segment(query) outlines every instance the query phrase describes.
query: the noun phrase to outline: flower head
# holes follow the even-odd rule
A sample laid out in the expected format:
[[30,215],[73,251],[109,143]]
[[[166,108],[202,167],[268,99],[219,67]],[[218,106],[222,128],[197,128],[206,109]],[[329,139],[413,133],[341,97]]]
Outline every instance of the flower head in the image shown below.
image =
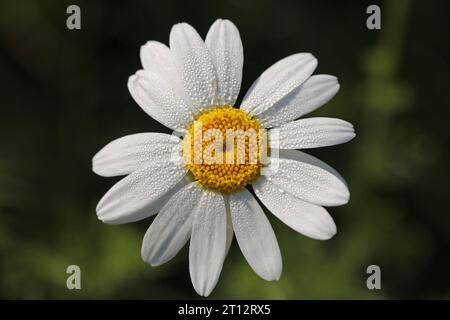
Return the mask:
[[280,250],[271,225],[249,188],[273,214],[296,231],[314,239],[330,239],[336,232],[336,226],[324,206],[344,205],[349,199],[349,192],[344,180],[333,168],[313,157],[295,149],[305,149],[333,145],[349,141],[355,136],[352,125],[346,121],[330,118],[297,119],[328,102],[338,91],[339,85],[335,77],[327,75],[312,75],[317,65],[317,60],[309,53],[294,54],[275,63],[256,80],[243,99],[240,109],[233,107],[239,93],[242,78],[243,50],[239,32],[231,21],[218,19],[211,27],[204,41],[190,25],[183,23],[173,26],[170,35],[170,49],[162,43],[151,41],[142,46],[140,54],[143,68],[129,78],[128,87],[133,98],[146,113],[167,127],[182,133],[182,137],[159,133],[143,133],[126,136],[108,143],[93,159],[93,171],[102,176],[127,175],[111,188],[100,201],[97,207],[98,218],[106,223],[116,224],[132,222],[158,214],[145,234],[142,246],[142,259],[154,266],[168,262],[190,239],[189,256],[189,269],[194,288],[201,295],[208,296],[217,283],[225,257],[230,247],[234,235],[248,263],[258,275],[267,280],[278,280],[281,274],[282,264]]

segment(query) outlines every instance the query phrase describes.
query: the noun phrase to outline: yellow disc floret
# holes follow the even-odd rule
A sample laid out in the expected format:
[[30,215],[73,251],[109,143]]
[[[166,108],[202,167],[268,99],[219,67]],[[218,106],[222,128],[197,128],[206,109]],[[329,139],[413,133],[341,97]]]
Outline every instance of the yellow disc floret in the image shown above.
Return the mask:
[[187,131],[183,143],[183,156],[185,163],[193,178],[206,188],[223,192],[233,192],[243,188],[259,176],[261,168],[261,147],[263,143],[261,127],[258,121],[242,110],[226,106],[219,106],[203,113],[193,122]]

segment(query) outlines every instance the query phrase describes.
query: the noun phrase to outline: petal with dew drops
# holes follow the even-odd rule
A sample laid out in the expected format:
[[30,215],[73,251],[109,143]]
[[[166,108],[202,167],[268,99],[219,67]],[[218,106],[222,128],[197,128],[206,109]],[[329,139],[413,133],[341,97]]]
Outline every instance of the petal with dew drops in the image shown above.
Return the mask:
[[276,135],[271,136],[271,148],[288,149],[303,149],[330,146],[347,142],[355,137],[354,128],[349,122],[340,119],[330,118],[310,118],[302,119],[285,124],[278,128],[272,129],[268,132],[278,131]]
[[336,77],[329,75],[313,75],[299,87],[273,105],[272,107],[261,113],[257,117],[262,124],[267,128],[276,127],[292,121],[299,118],[304,115],[311,112],[325,104],[334,97],[339,90],[339,84]]
[[142,259],[153,266],[158,266],[172,259],[187,242],[191,234],[194,211],[203,194],[203,191],[196,182],[192,182],[181,189],[171,197],[167,203],[156,217],[147,231],[144,237],[141,250]]
[[281,254],[276,237],[268,219],[255,199],[248,190],[244,189],[241,192],[230,195],[230,208],[234,232],[240,248],[247,261],[252,268],[259,276],[268,281],[278,280],[281,274],[282,266]]
[[136,102],[148,115],[168,128],[175,130],[182,130],[193,120],[193,114],[191,106],[178,96],[175,91],[165,79],[155,73],[144,70],[139,70],[133,75],[129,77],[128,84],[128,88],[133,98]]
[[342,205],[348,202],[350,194],[344,179],[332,168],[318,159],[297,150],[280,150],[279,159],[270,159],[278,163],[278,168],[273,174],[265,176],[268,180],[282,189],[291,193],[302,200],[321,206],[337,206]]
[[319,240],[328,240],[336,234],[336,226],[332,218],[323,207],[311,204],[296,197],[290,193],[280,188],[266,179],[263,175],[252,185],[256,195],[269,210],[284,223],[296,231],[311,238]]
[[108,177],[112,176],[127,175],[152,163],[170,162],[173,153],[180,153],[180,139],[175,136],[161,133],[139,133],[122,137],[109,143],[98,152],[93,158],[92,164],[94,172],[99,175]]
[[253,115],[257,116],[270,108],[304,83],[311,75],[314,71],[317,65],[317,61],[315,57],[309,53],[299,53],[287,57],[279,61],[267,69],[253,84],[245,96],[242,103],[241,108]]
[[172,27],[170,34],[170,49],[174,57],[176,66],[179,73],[186,93],[191,100],[193,106],[197,111],[201,111],[213,105],[215,100],[217,89],[217,80],[214,65],[209,51],[205,44],[194,28],[186,23],[178,23]]
[[210,52],[215,68],[218,85],[216,99],[216,104],[233,106],[239,94],[241,84],[243,63],[244,59],[243,54],[243,48],[239,32],[235,25],[231,21],[219,19],[214,22],[207,35],[205,42]]
[[98,218],[105,223],[120,223],[123,219],[132,221],[136,221],[136,218],[144,216],[148,211],[148,207],[159,200],[182,180],[186,173],[186,169],[180,165],[170,162],[163,164],[158,164],[138,170],[127,176],[114,185],[102,198],[99,202],[96,208]]
[[226,253],[227,221],[225,205],[223,196],[219,193],[205,190],[194,211],[194,218],[191,236],[189,255],[189,267],[191,280],[196,291],[199,295],[208,296],[217,284],[222,268]]

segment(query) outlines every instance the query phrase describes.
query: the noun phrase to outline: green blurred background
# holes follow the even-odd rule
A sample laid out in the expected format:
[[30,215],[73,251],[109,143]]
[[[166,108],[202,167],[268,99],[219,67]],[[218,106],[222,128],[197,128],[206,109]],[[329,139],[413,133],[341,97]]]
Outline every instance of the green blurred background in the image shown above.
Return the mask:
[[[331,102],[312,114],[342,118],[354,124],[358,136],[348,144],[309,151],[340,171],[349,184],[351,199],[348,205],[329,209],[338,226],[338,235],[326,242],[315,241],[298,234],[270,215],[282,252],[284,265],[281,281],[267,282],[257,277],[245,261],[235,241],[226,260],[220,280],[211,298],[323,299],[340,298],[450,298],[450,209],[450,127],[447,123],[450,112],[449,24],[450,3],[443,1],[278,1],[274,0],[190,1],[19,1],[8,0],[0,3],[0,298],[198,298],[190,283],[186,248],[174,259],[161,267],[153,268],[145,264],[140,257],[141,239],[152,218],[131,225],[111,226],[98,222],[95,212],[96,201],[119,179],[98,177],[91,172],[91,158],[106,143],[121,136],[144,131],[170,132],[147,116],[132,99],[126,87],[127,77],[140,68],[139,46],[151,39],[167,43],[171,25],[181,21],[190,22],[204,37],[211,23],[218,17],[231,19],[240,30],[245,52],[244,74],[241,97],[262,71],[281,58],[296,52],[311,52],[320,60],[317,72],[339,76],[341,90]],[[369,4],[379,4],[382,12],[382,31],[371,31],[366,28],[366,9]],[[82,30],[69,32],[66,27],[66,8],[70,3],[81,6]],[[382,290],[369,291],[366,287],[366,267],[372,264],[380,265],[382,273]],[[82,271],[82,291],[66,289],[66,266],[78,264]]]

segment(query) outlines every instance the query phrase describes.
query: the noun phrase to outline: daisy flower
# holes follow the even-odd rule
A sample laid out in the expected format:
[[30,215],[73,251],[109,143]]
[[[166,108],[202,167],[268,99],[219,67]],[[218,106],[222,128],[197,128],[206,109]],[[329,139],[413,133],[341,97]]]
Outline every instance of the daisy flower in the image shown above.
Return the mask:
[[[122,137],[106,145],[93,159],[93,171],[103,177],[127,175],[112,187],[101,199],[96,209],[98,218],[105,223],[118,224],[133,222],[158,214],[144,236],[141,253],[143,260],[153,266],[158,266],[172,259],[189,240],[189,267],[192,284],[199,295],[208,296],[216,285],[226,256],[234,235],[245,258],[254,271],[265,280],[278,280],[282,270],[282,259],[275,234],[255,195],[266,208],[295,231],[312,238],[322,240],[331,238],[336,232],[335,223],[324,207],[343,205],[349,201],[349,191],[343,178],[331,167],[319,160],[298,150],[334,145],[350,141],[355,135],[352,125],[346,121],[330,118],[297,119],[328,102],[339,90],[338,78],[328,75],[312,75],[317,65],[317,59],[309,53],[297,53],[280,60],[261,74],[244,97],[239,108],[234,107],[241,85],[243,62],[243,49],[239,31],[231,21],[219,19],[211,27],[204,42],[192,25],[181,23],[174,25],[170,33],[170,48],[160,42],[150,41],[141,47],[140,56],[143,68],[129,78],[128,88],[136,103],[151,117],[179,134],[141,133]],[[217,147],[219,140],[233,130],[240,132],[253,132],[256,139],[244,135],[243,144],[233,138],[231,144]],[[258,157],[252,159],[250,149],[258,150]],[[206,161],[206,153],[215,158],[215,162]],[[267,162],[261,155],[263,150],[267,151]]]

